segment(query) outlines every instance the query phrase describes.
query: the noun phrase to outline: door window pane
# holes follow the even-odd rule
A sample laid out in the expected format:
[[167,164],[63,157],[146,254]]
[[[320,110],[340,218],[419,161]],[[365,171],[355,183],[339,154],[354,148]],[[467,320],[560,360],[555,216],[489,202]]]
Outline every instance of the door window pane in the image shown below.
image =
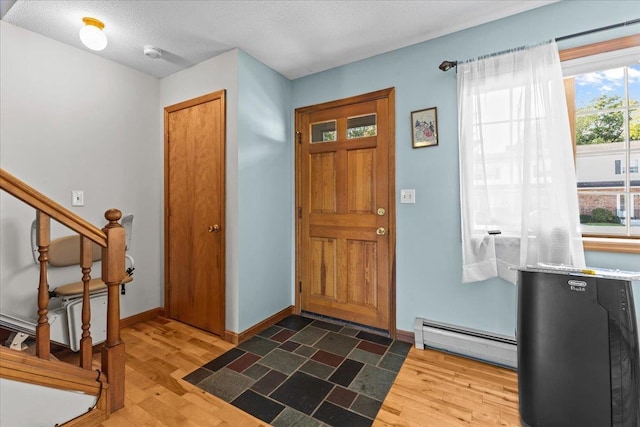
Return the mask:
[[359,116],[355,117],[351,117],[347,119],[347,139],[360,138],[365,137],[376,136],[377,132],[376,114],[371,114],[369,115]]
[[336,130],[336,120],[331,121],[315,123],[311,125],[311,143],[317,143],[337,141],[336,140],[337,135]]

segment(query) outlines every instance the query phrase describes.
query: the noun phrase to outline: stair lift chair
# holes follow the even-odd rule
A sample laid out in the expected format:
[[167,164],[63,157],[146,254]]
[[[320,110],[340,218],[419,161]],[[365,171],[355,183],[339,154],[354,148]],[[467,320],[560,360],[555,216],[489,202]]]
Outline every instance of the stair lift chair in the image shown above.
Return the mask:
[[[49,291],[50,300],[48,316],[50,327],[50,338],[52,342],[68,347],[75,352],[80,349],[80,341],[82,333],[82,305],[83,281],[60,285]],[[107,286],[99,277],[91,279],[89,286],[91,310],[91,334],[93,345],[106,341]],[[80,260],[80,236],[76,234],[51,240],[48,255],[48,266],[55,268],[74,266],[79,266]],[[34,336],[37,319],[27,319],[14,314],[2,313],[1,323],[8,329],[18,331],[10,337],[7,343],[12,349],[21,350],[25,348],[24,341],[30,336]],[[125,245],[126,269],[125,276],[121,284],[121,294],[125,295],[125,284],[131,282],[134,268],[134,260],[128,253],[131,247],[131,242],[133,215],[124,215],[121,222],[126,232]],[[40,264],[38,260],[39,254],[37,242],[37,221],[33,221],[31,228],[31,246],[33,258],[36,265]],[[99,245],[93,244],[92,261],[101,261],[102,249]],[[92,267],[92,272],[97,270]]]

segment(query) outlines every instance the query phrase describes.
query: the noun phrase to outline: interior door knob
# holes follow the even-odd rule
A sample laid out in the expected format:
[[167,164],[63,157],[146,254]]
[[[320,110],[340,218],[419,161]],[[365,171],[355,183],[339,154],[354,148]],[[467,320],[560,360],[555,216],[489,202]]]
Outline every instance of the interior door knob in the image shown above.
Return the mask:
[[218,224],[214,224],[216,225],[209,226],[208,229],[209,232],[214,232],[216,233],[220,231],[220,226]]
[[376,230],[376,234],[380,236],[382,236],[386,234],[386,229],[384,227],[380,227]]

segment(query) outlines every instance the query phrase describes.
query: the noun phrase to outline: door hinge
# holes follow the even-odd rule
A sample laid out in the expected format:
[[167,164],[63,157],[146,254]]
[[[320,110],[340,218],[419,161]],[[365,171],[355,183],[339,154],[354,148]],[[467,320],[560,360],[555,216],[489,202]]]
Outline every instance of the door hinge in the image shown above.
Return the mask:
[[298,131],[297,130],[296,135],[298,144],[301,144],[302,142],[302,132]]
[[299,293],[302,293],[302,283],[300,280],[299,285]]
[[298,218],[301,219],[302,217],[302,207],[299,207],[298,210]]

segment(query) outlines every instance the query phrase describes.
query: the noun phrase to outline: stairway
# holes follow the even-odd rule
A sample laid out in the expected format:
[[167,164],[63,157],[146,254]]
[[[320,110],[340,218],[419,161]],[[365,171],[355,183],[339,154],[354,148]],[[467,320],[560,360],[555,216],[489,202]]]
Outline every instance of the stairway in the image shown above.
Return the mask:
[[[35,209],[38,226],[37,244],[39,253],[40,275],[37,298],[37,310],[34,329],[28,331],[35,336],[34,352],[26,352],[0,347],[0,425],[19,427],[23,426],[60,425],[71,426],[94,425],[107,418],[113,412],[124,406],[124,368],[125,348],[120,336],[119,288],[125,273],[125,231],[119,222],[122,216],[121,212],[115,209],[108,210],[104,215],[108,222],[104,228],[100,229],[55,202],[4,170],[0,168],[0,188]],[[47,265],[50,240],[50,220],[56,221],[80,235],[80,265],[83,285],[81,310],[82,330],[78,354],[79,363],[75,365],[56,360],[51,353],[51,325],[49,321],[49,292],[47,280]],[[106,286],[106,339],[101,351],[101,361],[94,366],[91,320],[90,288],[93,245],[101,246],[102,264],[102,280]],[[12,323],[3,321],[3,327],[12,330]],[[14,331],[20,331],[19,325],[15,325]]]

